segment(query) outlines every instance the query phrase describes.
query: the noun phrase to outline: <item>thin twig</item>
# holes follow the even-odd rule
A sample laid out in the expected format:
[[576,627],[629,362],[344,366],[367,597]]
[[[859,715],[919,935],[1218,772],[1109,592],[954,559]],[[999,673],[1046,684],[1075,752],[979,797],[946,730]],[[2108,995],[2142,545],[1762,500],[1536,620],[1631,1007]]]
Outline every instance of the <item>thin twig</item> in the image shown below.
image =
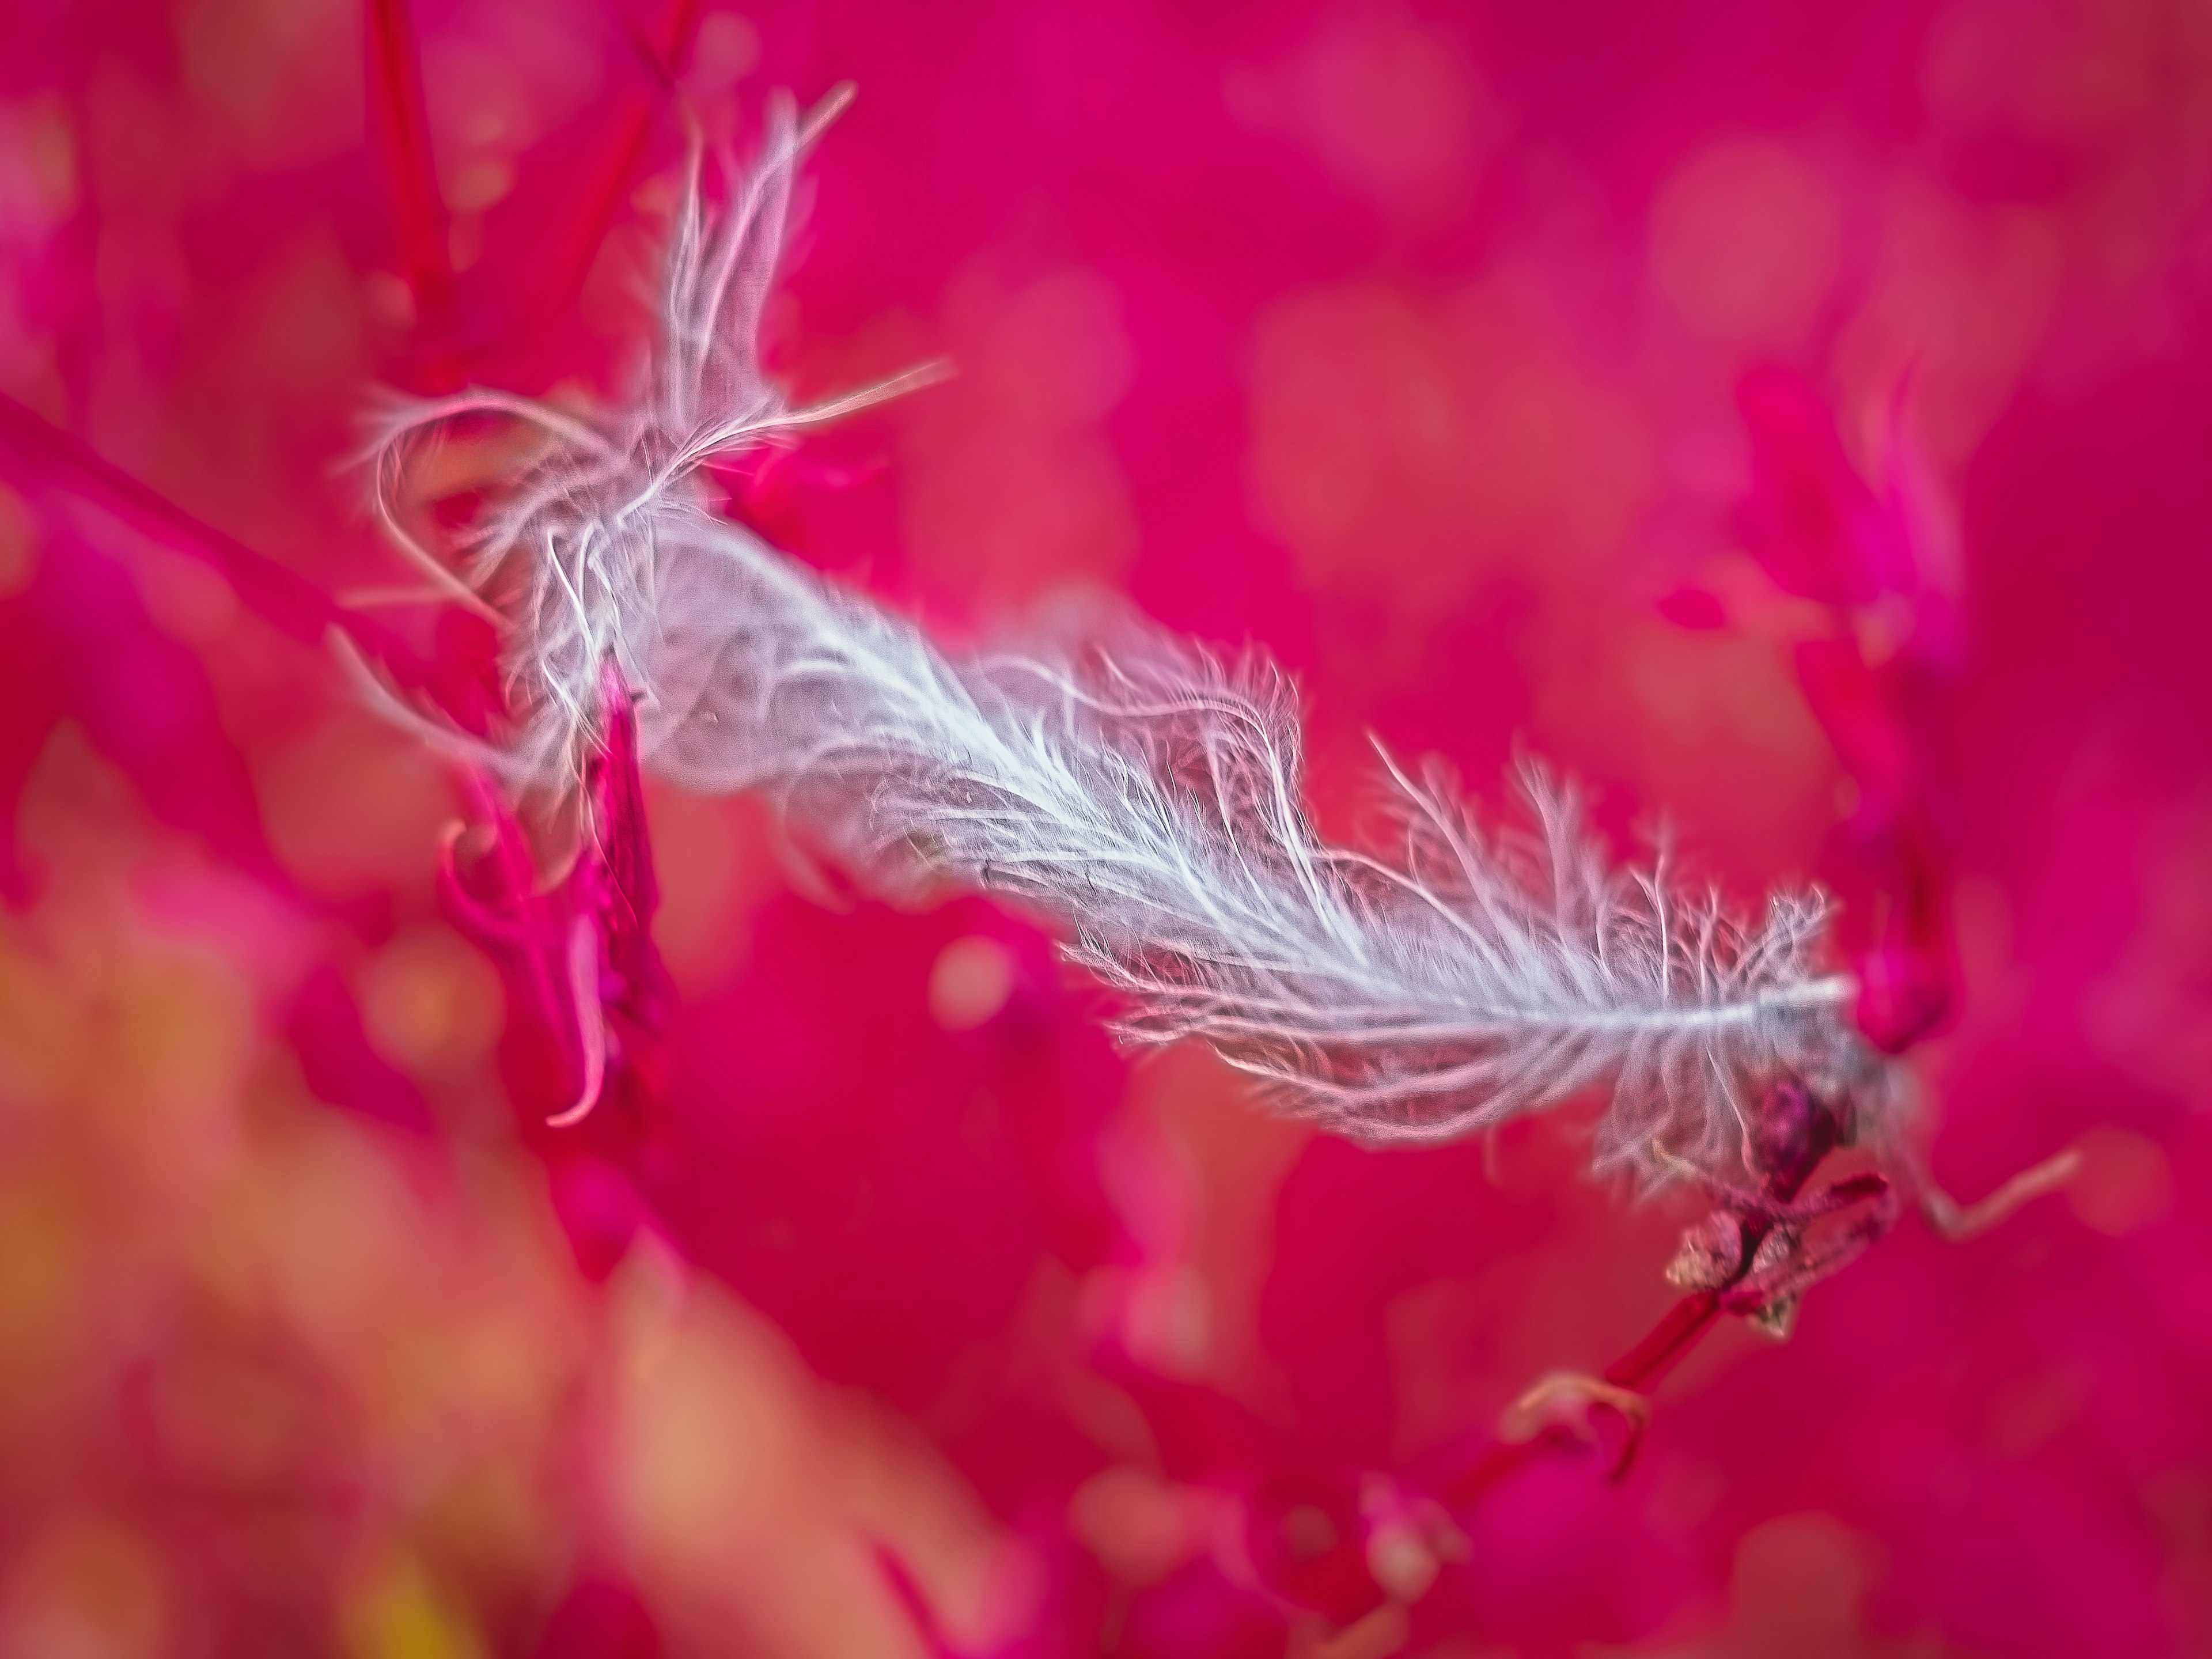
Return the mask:
[[2070,1182],[2081,1169],[2081,1157],[2078,1150],[2069,1148],[2011,1177],[1990,1195],[1970,1206],[1963,1206],[1930,1182],[1918,1194],[1921,1209],[1931,1229],[1946,1240],[1956,1242],[1972,1238],[2004,1219],[2032,1199],[2060,1189]]

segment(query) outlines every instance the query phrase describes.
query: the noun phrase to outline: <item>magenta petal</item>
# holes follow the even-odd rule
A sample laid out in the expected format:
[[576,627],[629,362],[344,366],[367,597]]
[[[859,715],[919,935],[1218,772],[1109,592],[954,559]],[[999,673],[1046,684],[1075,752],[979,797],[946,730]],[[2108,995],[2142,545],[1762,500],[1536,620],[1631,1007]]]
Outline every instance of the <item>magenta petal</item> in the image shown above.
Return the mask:
[[666,994],[666,974],[650,931],[660,899],[646,817],[633,700],[617,669],[611,662],[604,672],[602,696],[602,746],[586,769],[593,811],[590,852],[592,880],[605,962],[620,984],[611,994],[626,1016],[657,1030]]
[[1336,1625],[1348,1624],[1380,1606],[1387,1597],[1369,1568],[1366,1553],[1367,1529],[1358,1478],[1345,1472],[1281,1474],[1267,1480],[1249,1500],[1245,1538],[1253,1565],[1263,1584],[1296,1606],[1322,1613]]
[[298,1055],[303,1080],[317,1098],[408,1129],[427,1130],[433,1123],[419,1087],[369,1047],[354,998],[335,968],[327,963],[317,965],[295,995],[285,1020],[285,1034]]
[[471,891],[459,872],[457,854],[459,842],[466,833],[465,826],[456,826],[441,852],[436,876],[438,896],[451,921],[467,935],[487,948],[520,951],[546,944],[532,929],[532,896],[527,892],[514,896],[511,908],[502,910],[483,902]]
[[1795,652],[1795,664],[1805,698],[1872,809],[1882,814],[1895,814],[1915,793],[1915,758],[1912,735],[1902,727],[1854,641],[1822,637],[1801,642]]
[[648,1608],[634,1587],[616,1579],[586,1576],[571,1586],[528,1650],[528,1659],[659,1659],[663,1646]]
[[1262,1594],[1230,1582],[1210,1559],[1194,1561],[1134,1598],[1127,1614],[1125,1651],[1154,1659],[1278,1659],[1286,1652],[1287,1621],[1281,1608]]
[[1729,620],[1728,611],[1720,599],[1706,589],[1686,586],[1668,592],[1656,601],[1660,614],[1678,626],[1694,631],[1710,631],[1725,627]]
[[1741,528],[1747,547],[1775,585],[1796,596],[1837,606],[1869,602],[1883,591],[1895,560],[1888,544],[1891,531],[1877,501],[1845,455],[1827,404],[1801,378],[1783,371],[1767,368],[1748,374],[1738,386],[1738,402],[1753,445],[1753,487],[1742,511]]
[[552,1204],[583,1274],[594,1282],[603,1281],[625,1255],[644,1218],[644,1205],[630,1179],[609,1160],[589,1153],[554,1158],[549,1173]]
[[1923,953],[1887,945],[1862,956],[1855,968],[1860,988],[1853,1012],[1857,1025],[1871,1043],[1886,1053],[1900,1054],[1934,1032],[1949,1013],[1953,1001],[1953,989],[1944,968]]

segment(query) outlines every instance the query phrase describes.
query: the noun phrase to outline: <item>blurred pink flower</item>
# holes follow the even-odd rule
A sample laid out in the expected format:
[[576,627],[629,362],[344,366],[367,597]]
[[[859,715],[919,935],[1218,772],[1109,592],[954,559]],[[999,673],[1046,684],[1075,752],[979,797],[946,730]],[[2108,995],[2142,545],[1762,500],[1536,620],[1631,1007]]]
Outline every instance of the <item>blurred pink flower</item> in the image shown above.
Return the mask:
[[1960,969],[1952,920],[1952,813],[1934,744],[1938,705],[1959,675],[1958,609],[1908,508],[1910,478],[1899,409],[1893,407],[1883,435],[1881,494],[1863,479],[1846,457],[1827,404],[1801,377],[1769,368],[1746,376],[1738,399],[1752,441],[1754,474],[1740,525],[1747,548],[1778,590],[1826,611],[1826,630],[1797,641],[1792,659],[1804,696],[1856,787],[1850,827],[1875,911],[1873,939],[1855,960],[1859,1026],[1880,1049],[1899,1054],[1942,1028],[1956,1011]]

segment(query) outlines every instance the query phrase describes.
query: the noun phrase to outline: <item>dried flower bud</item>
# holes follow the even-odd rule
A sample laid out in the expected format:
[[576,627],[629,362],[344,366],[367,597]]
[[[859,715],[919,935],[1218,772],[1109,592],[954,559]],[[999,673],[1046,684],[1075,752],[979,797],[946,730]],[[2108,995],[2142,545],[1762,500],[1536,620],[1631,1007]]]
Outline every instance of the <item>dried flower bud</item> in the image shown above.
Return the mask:
[[1743,1266],[1745,1242],[1741,1222],[1723,1211],[1712,1212],[1683,1231],[1678,1251],[1664,1272],[1668,1283],[1686,1291],[1718,1290],[1734,1279]]
[[1786,1073],[1763,1091],[1753,1109],[1747,1150],[1750,1165],[1781,1198],[1794,1195],[1824,1158],[1848,1139],[1842,1113],[1812,1091],[1799,1076]]
[[[1798,1261],[1802,1254],[1803,1236],[1796,1228],[1779,1225],[1766,1235],[1753,1255],[1749,1272],[1754,1275],[1779,1270]],[[1751,1325],[1778,1340],[1786,1340],[1793,1329],[1802,1298],[1795,1293],[1775,1297],[1745,1315]]]
[[1793,1294],[1771,1301],[1745,1316],[1747,1322],[1776,1341],[1786,1340],[1792,1334],[1802,1299]]

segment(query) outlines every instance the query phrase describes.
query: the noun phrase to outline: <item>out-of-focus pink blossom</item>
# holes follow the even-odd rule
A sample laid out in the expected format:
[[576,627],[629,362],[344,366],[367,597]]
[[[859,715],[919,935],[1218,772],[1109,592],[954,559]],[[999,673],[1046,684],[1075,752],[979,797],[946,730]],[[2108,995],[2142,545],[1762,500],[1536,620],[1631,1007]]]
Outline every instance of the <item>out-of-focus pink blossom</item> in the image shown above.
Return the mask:
[[[0,387],[68,444],[0,417],[0,766],[12,832],[0,964],[0,1646],[141,1655],[1246,1655],[2190,1654],[2212,1643],[2206,1515],[2212,988],[2212,697],[2203,665],[2212,350],[2205,264],[2206,55],[2188,16],[2140,0],[1620,8],[1369,3],[938,13],[868,3],[443,0],[259,9],[228,0],[17,6],[0,30]],[[955,382],[721,489],[778,545],[963,639],[1112,586],[1177,631],[1266,647],[1299,677],[1322,826],[1356,828],[1368,732],[1490,778],[1523,742],[1585,778],[1611,838],[1664,815],[1683,857],[1736,893],[1817,878],[1844,899],[1869,1034],[1910,1053],[1942,1115],[1933,1162],[1975,1192],[2079,1136],[2078,1185],[1964,1249],[1909,1231],[1808,1298],[1786,1345],[1715,1317],[1683,1348],[1660,1274],[1686,1216],[1626,1209],[1585,1178],[1569,1124],[1401,1156],[1302,1138],[1200,1061],[1116,1058],[1043,935],[975,900],[915,915],[861,903],[799,864],[750,808],[648,794],[660,908],[647,927],[638,842],[547,834],[358,708],[322,643],[338,623],[388,680],[480,736],[501,729],[496,641],[476,617],[335,605],[393,575],[337,479],[368,386],[512,386],[563,406],[617,392],[648,325],[643,289],[689,135],[738,136],[775,87],[807,97],[857,82],[767,335],[777,372],[811,394],[946,353]],[[1498,1462],[1498,1423],[1535,1378],[1674,1355],[1626,1480],[1618,1414],[1565,1408]],[[603,1090],[581,1122],[545,1125],[583,1099],[592,1010],[606,1034]],[[439,829],[461,815],[452,872],[465,908],[441,901]],[[637,952],[650,933],[674,988],[656,1000]]]
[[603,739],[586,763],[571,863],[556,881],[544,881],[521,824],[482,780],[475,790],[492,846],[463,871],[467,829],[449,843],[441,886],[453,919],[501,968],[508,1007],[503,1069],[525,1137],[547,1159],[553,1203],[587,1276],[603,1279],[621,1259],[644,1216],[638,1172],[663,1111],[663,1034],[671,989],[650,928],[660,900],[646,825],[629,691],[611,664],[603,679],[598,726]]
[[1828,406],[1802,378],[1770,368],[1744,377],[1737,398],[1753,444],[1753,484],[1740,524],[1746,546],[1778,590],[1821,607],[1825,626],[1796,643],[1791,656],[1801,689],[1856,788],[1848,832],[1869,878],[1865,897],[1875,910],[1871,939],[1855,959],[1859,1026],[1879,1048],[1899,1054],[1942,1027],[1956,1009],[1960,975],[1951,916],[1951,809],[1935,748],[1934,726],[1959,668],[1957,601],[1911,512],[1899,416],[1893,409],[1883,433],[1880,494],[1847,459]]

